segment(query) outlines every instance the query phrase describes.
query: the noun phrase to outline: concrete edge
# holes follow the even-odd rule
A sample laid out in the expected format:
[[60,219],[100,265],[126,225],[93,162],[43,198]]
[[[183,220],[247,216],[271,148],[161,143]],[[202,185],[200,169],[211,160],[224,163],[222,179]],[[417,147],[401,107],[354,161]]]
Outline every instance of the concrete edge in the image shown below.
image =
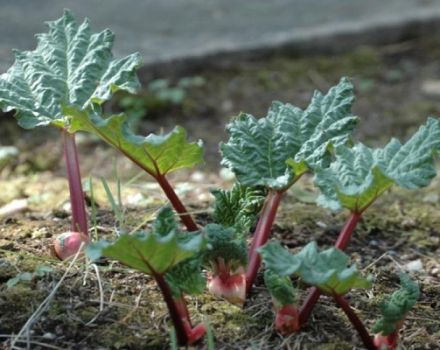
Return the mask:
[[304,32],[287,33],[281,34],[271,42],[267,42],[256,46],[252,45],[236,49],[222,48],[214,51],[198,52],[193,55],[154,62],[147,62],[140,71],[142,77],[173,76],[192,75],[204,69],[223,67],[237,61],[256,60],[266,59],[274,56],[281,55],[296,57],[307,55],[343,53],[361,46],[382,46],[419,38],[438,32],[440,37],[440,12],[416,16],[402,20],[379,21],[373,25],[369,23],[352,23],[335,26],[331,29],[327,28]]

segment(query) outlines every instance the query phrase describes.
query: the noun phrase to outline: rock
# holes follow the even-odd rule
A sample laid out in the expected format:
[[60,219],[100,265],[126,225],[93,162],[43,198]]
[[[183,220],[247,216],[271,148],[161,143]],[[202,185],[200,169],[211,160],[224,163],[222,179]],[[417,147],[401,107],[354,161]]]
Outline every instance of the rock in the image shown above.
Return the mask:
[[434,96],[440,96],[440,80],[427,80],[422,83],[421,88],[422,92],[427,95]]
[[192,173],[190,177],[190,180],[196,182],[202,182],[206,180],[206,177],[204,173],[200,171],[196,171]]
[[19,154],[19,150],[16,147],[12,146],[4,146],[0,147],[0,170],[11,163],[13,160],[17,158]]
[[7,204],[1,207],[0,208],[0,218],[16,214],[17,213],[24,211],[28,209],[28,200],[26,199],[15,199],[13,200]]
[[414,260],[408,263],[404,266],[407,271],[410,272],[419,272],[423,270],[423,264],[421,260],[419,259],[415,260]]
[[230,181],[234,180],[235,176],[234,174],[230,169],[226,168],[222,168],[219,173],[220,178],[226,181]]

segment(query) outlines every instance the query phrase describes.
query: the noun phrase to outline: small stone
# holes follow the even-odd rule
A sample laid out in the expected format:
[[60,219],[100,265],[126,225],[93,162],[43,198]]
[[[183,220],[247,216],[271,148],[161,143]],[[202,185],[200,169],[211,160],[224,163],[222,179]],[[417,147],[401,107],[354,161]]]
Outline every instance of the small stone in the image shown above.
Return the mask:
[[427,80],[422,83],[421,89],[424,94],[432,96],[440,96],[440,80]]
[[436,267],[435,267],[431,269],[430,274],[433,276],[438,277],[440,274],[440,268]]
[[379,242],[376,240],[371,240],[369,241],[369,245],[371,245],[371,246],[375,247],[379,246]]
[[226,168],[222,168],[219,173],[219,175],[223,180],[227,181],[231,181],[235,179],[235,175],[234,174],[230,169]]
[[423,270],[423,264],[421,260],[419,259],[415,260],[414,260],[406,264],[405,263],[405,267],[408,272],[419,272]]
[[13,200],[7,204],[1,207],[0,208],[0,217],[3,217],[13,215],[20,212],[24,211],[28,209],[28,200],[26,199],[15,199]]
[[328,225],[322,221],[316,221],[316,225],[319,227],[324,229],[327,228]]
[[31,237],[35,239],[38,238],[47,238],[51,237],[51,235],[48,229],[49,228],[44,227],[32,232]]
[[202,182],[204,181],[206,177],[204,173],[200,171],[196,171],[192,173],[190,177],[190,180],[196,182]]
[[16,147],[12,146],[3,146],[1,147],[0,148],[0,170],[2,169],[9,164],[15,159],[19,156],[19,151]]
[[57,337],[54,333],[49,332],[45,332],[47,333],[44,333],[42,337],[45,339],[53,340],[54,339]]
[[438,194],[434,193],[429,193],[431,194],[427,194],[423,199],[424,202],[428,203],[432,203],[434,204],[439,202],[440,196]]

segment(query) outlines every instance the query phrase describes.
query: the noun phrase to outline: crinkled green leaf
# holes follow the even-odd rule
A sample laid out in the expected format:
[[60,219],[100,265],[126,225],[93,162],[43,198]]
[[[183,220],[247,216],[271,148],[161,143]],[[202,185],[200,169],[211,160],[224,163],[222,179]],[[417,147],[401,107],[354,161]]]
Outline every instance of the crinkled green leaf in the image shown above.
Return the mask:
[[215,265],[218,258],[223,259],[225,263],[228,263],[233,271],[240,267],[245,267],[247,263],[248,254],[245,240],[242,238],[237,236],[236,230],[231,227],[226,227],[216,224],[208,224],[204,230],[206,234],[209,245],[204,254],[204,259],[206,263],[210,263]]
[[264,203],[265,197],[265,191],[258,188],[244,186],[238,183],[235,183],[231,190],[212,190],[211,192],[215,198],[213,217],[214,221],[219,224],[226,227],[233,227],[239,235],[244,237],[250,230],[255,223]]
[[153,176],[163,175],[182,168],[190,168],[198,164],[203,163],[203,151],[202,142],[188,143],[186,132],[182,127],[176,127],[169,133],[162,135],[151,134],[145,137],[133,134],[130,128],[125,115],[114,115],[106,119],[101,118],[98,114],[89,114],[74,108],[67,107],[63,110],[71,119],[70,132],[83,131],[90,132],[96,135],[112,146],[119,150],[136,164]]
[[400,276],[400,282],[401,286],[399,290],[395,291],[392,295],[385,298],[379,306],[382,316],[376,323],[373,329],[375,333],[380,333],[385,336],[386,336],[392,333],[396,330],[399,323],[404,320],[406,315],[416,303],[420,295],[420,290],[418,284],[412,280],[407,274],[402,273]]
[[71,12],[65,11],[64,16],[57,20],[48,22],[49,32],[37,35],[38,41],[37,48],[33,51],[16,52],[16,61],[6,74],[0,75],[0,109],[5,111],[16,110],[16,116],[20,125],[27,129],[51,124],[65,128],[68,122],[62,110],[62,105],[75,106],[79,109],[85,110],[93,104],[100,104],[109,99],[114,92],[119,89],[135,92],[139,86],[135,71],[140,65],[141,61],[139,53],[120,59],[113,59],[111,51],[114,39],[113,33],[108,29],[96,34],[92,33],[87,19],[79,26]]
[[155,223],[154,227],[152,232],[141,232],[130,235],[126,234],[122,235],[114,242],[100,241],[96,243],[92,243],[86,248],[86,252],[89,257],[94,260],[102,256],[117,260],[128,266],[152,275],[157,274],[164,274],[181,262],[195,256],[200,253],[205,246],[205,240],[203,236],[199,234],[184,234],[171,227],[167,234],[162,230],[155,232],[154,228],[168,226],[167,220],[169,220],[168,214],[169,210],[165,209],[157,217],[156,221],[163,221],[161,224]]
[[290,305],[295,305],[297,301],[297,293],[289,276],[281,276],[269,269],[266,269],[264,273],[264,281],[267,288],[270,294],[277,304],[281,306]]
[[190,295],[194,295],[201,294],[204,290],[206,286],[206,279],[202,273],[202,262],[200,257],[197,256],[183,261],[175,266],[170,271],[166,273],[165,278],[172,291],[174,297],[177,298],[181,297],[182,293]]
[[336,210],[342,207],[355,212],[362,212],[379,196],[394,184],[404,188],[411,189],[427,186],[436,174],[434,154],[440,145],[440,127],[438,119],[429,118],[426,124],[420,127],[418,131],[403,145],[397,140],[393,139],[382,149],[372,149],[360,143],[351,148],[341,146],[336,148],[336,160],[327,168],[316,170],[315,183],[321,190],[322,194],[317,200],[320,205]]
[[313,95],[310,105],[304,110],[294,106],[277,102],[273,103],[266,117],[258,120],[249,114],[242,114],[227,126],[230,137],[228,143],[220,145],[223,158],[222,164],[230,168],[242,184],[250,186],[262,186],[280,190],[288,187],[307,170],[328,164],[330,160],[328,149],[330,145],[338,145],[345,144],[349,138],[357,121],[356,117],[352,116],[351,109],[354,100],[352,83],[344,77],[338,85],[330,89],[326,96],[318,92]]
[[332,248],[319,252],[315,241],[306,245],[298,254],[292,254],[278,243],[270,243],[259,249],[265,264],[268,269],[281,276],[287,276],[293,274],[299,277],[306,283],[315,286],[325,293],[330,294],[344,295],[354,288],[358,288],[363,289],[372,287],[369,279],[362,277],[354,265],[348,267],[349,258],[345,253],[338,249]]

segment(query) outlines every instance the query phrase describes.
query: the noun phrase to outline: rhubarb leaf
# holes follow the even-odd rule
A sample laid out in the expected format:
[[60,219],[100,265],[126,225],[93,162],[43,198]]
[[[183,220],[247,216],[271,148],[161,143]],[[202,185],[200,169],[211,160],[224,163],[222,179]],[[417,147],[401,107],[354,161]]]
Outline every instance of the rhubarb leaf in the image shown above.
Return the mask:
[[[143,272],[151,275],[158,274],[164,274],[181,262],[198,254],[204,249],[206,243],[204,237],[199,234],[189,233],[183,234],[172,227],[168,233],[160,232],[155,232],[154,230],[150,232],[140,232],[130,235],[126,234],[122,235],[114,242],[100,241],[96,243],[92,243],[86,248],[86,252],[89,257],[94,260],[102,256],[120,261],[123,264]],[[161,221],[169,219],[167,208],[158,215],[156,220]],[[163,222],[162,227],[168,225]],[[157,222],[154,227],[158,227]]]
[[0,76],[0,109],[6,111],[15,110],[19,125],[27,129],[51,124],[63,128],[67,127],[68,121],[62,110],[62,106],[74,106],[79,109],[86,110],[93,104],[100,104],[109,99],[113,93],[119,89],[135,93],[139,86],[135,71],[141,64],[140,54],[134,54],[121,59],[114,59],[111,52],[114,39],[113,33],[107,29],[99,33],[93,34],[87,19],[79,26],[71,12],[65,11],[63,17],[47,23],[49,28],[48,33],[37,34],[38,42],[37,48],[33,51],[15,52],[16,60],[8,72]]
[[239,236],[243,237],[248,234],[252,227],[255,223],[264,203],[265,197],[265,191],[261,189],[252,187],[247,187],[237,183],[235,183],[231,190],[212,190],[211,192],[215,198],[213,217],[214,221],[222,226],[235,228],[235,229]]
[[390,296],[386,297],[379,306],[382,316],[375,324],[373,330],[376,333],[381,333],[384,337],[392,333],[398,329],[398,324],[403,321],[406,315],[419,299],[420,293],[419,285],[415,282],[406,274],[402,273],[400,276],[400,289],[396,291]]
[[204,257],[205,262],[211,264],[215,265],[218,259],[222,259],[231,269],[232,271],[236,271],[240,267],[245,267],[247,263],[247,249],[245,240],[238,238],[235,229],[230,227],[226,227],[216,224],[208,224],[204,230],[206,234],[208,242],[208,248],[205,250]]
[[279,308],[286,305],[295,305],[297,301],[297,293],[289,276],[281,276],[275,273],[271,269],[266,269],[264,273],[264,281],[267,288],[270,294]]
[[403,145],[398,140],[393,139],[382,149],[372,149],[360,143],[351,148],[343,146],[335,148],[336,160],[327,168],[316,170],[315,183],[321,190],[322,194],[318,198],[317,203],[323,206],[335,210],[346,208],[354,212],[362,212],[378,197],[394,184],[407,189],[412,189],[427,186],[436,175],[435,156],[436,151],[440,146],[440,127],[438,119],[429,118],[426,124],[421,126],[417,132]]
[[203,163],[203,149],[201,141],[190,143],[187,140],[186,130],[181,127],[176,127],[169,133],[162,135],[151,134],[145,137],[136,135],[131,131],[125,115],[114,115],[106,119],[104,119],[95,113],[89,114],[74,108],[67,107],[63,110],[71,119],[70,132],[83,131],[90,132],[96,135],[109,144],[120,151],[136,164],[151,175],[155,177],[161,176],[182,168],[190,168],[198,164]]
[[182,294],[193,295],[201,294],[204,290],[206,286],[206,279],[202,273],[202,262],[199,256],[196,256],[183,261],[171,269],[165,276],[166,281],[171,288],[174,298],[180,298]]
[[258,251],[261,255],[267,269],[272,270],[276,274],[280,276],[288,276],[296,273],[301,266],[301,262],[300,259],[281,246],[279,242],[271,242],[258,249]]
[[371,281],[361,275],[354,265],[348,267],[349,257],[342,251],[334,247],[323,251],[319,253],[316,242],[312,242],[307,245],[297,254],[292,254],[278,243],[270,243],[259,250],[268,269],[281,276],[287,276],[293,274],[302,279],[305,283],[317,287],[324,293],[331,295],[344,295],[354,288],[366,289],[371,287]]
[[325,96],[316,91],[307,109],[303,110],[295,106],[274,102],[269,110],[267,117],[258,120],[249,114],[242,114],[234,120],[227,126],[227,130],[230,135],[229,142],[220,146],[223,158],[222,163],[233,171],[241,183],[247,186],[262,186],[278,190],[286,189],[308,170],[320,166],[328,165],[330,160],[329,147],[345,144],[349,138],[358,119],[351,115],[351,107],[354,100],[352,83],[344,77],[335,87],[331,88]]

